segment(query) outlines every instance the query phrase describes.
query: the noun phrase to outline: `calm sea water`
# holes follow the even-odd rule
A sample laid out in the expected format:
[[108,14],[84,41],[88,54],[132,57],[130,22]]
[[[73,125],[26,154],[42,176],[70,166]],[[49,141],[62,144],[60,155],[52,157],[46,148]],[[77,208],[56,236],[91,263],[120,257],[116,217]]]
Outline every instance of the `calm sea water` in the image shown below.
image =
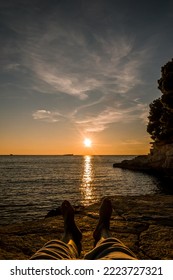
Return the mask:
[[131,171],[113,168],[113,163],[132,158],[132,156],[0,156],[0,224],[6,224],[18,221],[30,220],[34,219],[43,218],[49,210],[53,209],[60,205],[64,199],[70,200],[73,205],[88,205],[98,201],[102,196],[129,195],[138,195],[153,194],[158,192],[158,180],[150,175]]

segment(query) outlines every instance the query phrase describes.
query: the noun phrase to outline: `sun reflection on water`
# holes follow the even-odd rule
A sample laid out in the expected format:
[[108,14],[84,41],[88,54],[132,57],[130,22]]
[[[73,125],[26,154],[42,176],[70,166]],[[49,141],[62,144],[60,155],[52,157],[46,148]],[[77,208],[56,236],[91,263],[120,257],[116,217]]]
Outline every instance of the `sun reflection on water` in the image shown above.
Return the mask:
[[83,204],[85,205],[89,205],[93,199],[94,195],[94,188],[92,184],[93,182],[93,167],[92,156],[87,155],[85,156],[84,157],[84,165],[82,181],[81,187],[81,191],[83,198]]

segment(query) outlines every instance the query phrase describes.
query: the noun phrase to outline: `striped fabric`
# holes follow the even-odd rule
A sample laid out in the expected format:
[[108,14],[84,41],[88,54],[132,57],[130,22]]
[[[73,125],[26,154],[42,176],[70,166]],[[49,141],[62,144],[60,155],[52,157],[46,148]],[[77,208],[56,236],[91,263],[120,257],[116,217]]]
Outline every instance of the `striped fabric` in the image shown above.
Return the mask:
[[[96,247],[84,256],[84,259],[93,260],[100,260],[98,259],[105,260],[133,260],[137,259],[134,253],[119,240],[111,237],[106,239],[102,239],[97,243]],[[31,257],[31,260],[42,259],[47,260],[45,259],[52,260],[68,260],[77,259],[78,255],[77,248],[75,244],[72,239],[68,244],[67,244],[62,241],[58,240],[52,240],[48,242],[39,250]]]
[[39,259],[48,260],[70,260],[75,259],[78,257],[78,253],[77,248],[75,244],[72,239],[68,244],[67,244],[62,241],[58,240],[52,240],[48,242],[39,250],[29,259],[34,260]]
[[87,254],[85,255],[84,259],[95,260],[133,260],[137,259],[134,253],[119,240],[116,238],[111,237],[106,239],[102,239],[97,243],[96,247]]

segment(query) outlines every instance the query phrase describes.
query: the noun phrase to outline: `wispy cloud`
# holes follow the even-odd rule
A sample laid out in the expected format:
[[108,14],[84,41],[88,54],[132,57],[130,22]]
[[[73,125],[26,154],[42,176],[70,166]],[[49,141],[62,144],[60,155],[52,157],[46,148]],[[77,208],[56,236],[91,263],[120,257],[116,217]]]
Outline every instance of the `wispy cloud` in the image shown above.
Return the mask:
[[[18,74],[24,68],[23,75],[27,81],[21,83],[27,85],[31,92],[37,94],[43,93],[48,100],[50,93],[54,96],[55,103],[52,105],[53,97],[50,103],[32,114],[33,118],[37,120],[55,123],[65,119],[71,121],[80,129],[87,132],[99,132],[105,130],[110,124],[119,122],[123,123],[138,120],[145,123],[148,113],[148,106],[138,99],[134,99],[139,96],[133,94],[137,87],[143,83],[142,80],[141,70],[148,57],[148,50],[146,44],[144,48],[135,48],[135,41],[132,35],[107,29],[106,28],[104,33],[99,30],[88,30],[81,18],[77,25],[74,21],[70,24],[70,20],[66,22],[63,18],[59,17],[53,13],[50,17],[39,17],[38,21],[30,21],[29,27],[22,14],[19,15],[24,23],[21,27],[20,21],[16,17],[9,25],[11,29],[20,37],[19,46],[20,63],[14,62],[8,65],[7,69]],[[33,10],[31,19],[36,13]]]
[[[23,54],[23,61],[31,70],[35,76],[35,80],[39,81],[49,87],[49,93],[65,94],[77,97],[81,100],[86,100],[93,91],[99,91],[104,94],[115,93],[125,94],[136,86],[141,83],[140,68],[143,61],[141,58],[145,56],[144,50],[136,51],[133,50],[133,40],[127,37],[120,36],[115,38],[108,36],[108,35],[104,38],[95,34],[92,35],[92,44],[91,44],[87,35],[83,35],[80,29],[76,34],[73,29],[70,32],[57,27],[56,30],[51,25],[46,27],[48,29],[46,34],[42,33],[35,34],[27,45]],[[39,87],[39,82],[36,86]]]
[[139,141],[135,139],[136,140],[131,140],[121,141],[121,145],[136,145],[134,146],[138,145],[142,145],[145,143],[143,141]]
[[38,110],[35,112],[34,112],[32,116],[33,116],[33,119],[37,120],[41,120],[47,122],[54,123],[59,121],[62,117],[62,115],[60,113],[56,112],[52,112],[45,110],[41,109],[43,110]]
[[65,118],[78,127],[79,130],[84,132],[87,133],[95,133],[100,132],[108,128],[110,124],[117,123],[132,123],[132,122],[137,120],[142,122],[146,121],[145,117],[148,113],[148,106],[145,104],[140,104],[140,103],[127,108],[121,108],[107,107],[107,108],[103,110],[102,110],[98,115],[96,111],[95,114],[91,116],[85,114],[81,117],[78,116],[78,111],[72,115],[68,115],[64,116],[58,112],[52,112],[45,110],[38,110],[34,113],[33,114],[33,118],[36,120],[40,120],[48,122],[56,122],[63,118]]
[[19,70],[20,64],[18,63],[10,63],[6,65],[5,65],[4,69],[7,71],[10,71],[13,70],[11,71],[15,70]]
[[90,117],[89,116],[85,118],[79,119],[79,121],[76,117],[75,123],[80,127],[86,132],[99,132],[105,130],[110,124],[115,123],[130,123],[134,121],[139,120],[143,122],[145,121],[145,117],[143,116],[146,116],[148,112],[148,106],[145,104],[136,104],[138,105],[127,108],[123,109],[124,108],[117,108],[109,107],[104,110],[97,115]]

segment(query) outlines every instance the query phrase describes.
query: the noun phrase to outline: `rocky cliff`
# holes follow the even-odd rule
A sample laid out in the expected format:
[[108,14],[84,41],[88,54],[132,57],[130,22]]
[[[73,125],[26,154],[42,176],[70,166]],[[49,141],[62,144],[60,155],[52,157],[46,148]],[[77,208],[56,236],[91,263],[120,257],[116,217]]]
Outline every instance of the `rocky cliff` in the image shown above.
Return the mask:
[[160,143],[154,143],[149,155],[143,156],[138,156],[131,160],[125,160],[120,163],[115,163],[112,167],[117,167],[135,170],[148,172],[153,173],[170,177],[170,179],[173,179],[173,143],[169,144],[167,144],[159,142]]
[[139,156],[129,161],[124,161],[120,163],[116,163],[112,166],[117,167],[126,168],[136,170],[140,170],[160,174],[173,179],[173,59],[161,67],[161,77],[158,81],[158,89],[161,91],[162,95],[161,97],[153,101],[150,105],[150,110],[148,118],[149,120],[147,127],[147,132],[150,134],[153,141],[151,150],[149,155],[145,156]]
[[170,171],[173,170],[173,143],[169,144],[161,143],[154,143],[149,155],[148,156],[148,162],[151,167],[157,169],[162,169],[166,171]]

